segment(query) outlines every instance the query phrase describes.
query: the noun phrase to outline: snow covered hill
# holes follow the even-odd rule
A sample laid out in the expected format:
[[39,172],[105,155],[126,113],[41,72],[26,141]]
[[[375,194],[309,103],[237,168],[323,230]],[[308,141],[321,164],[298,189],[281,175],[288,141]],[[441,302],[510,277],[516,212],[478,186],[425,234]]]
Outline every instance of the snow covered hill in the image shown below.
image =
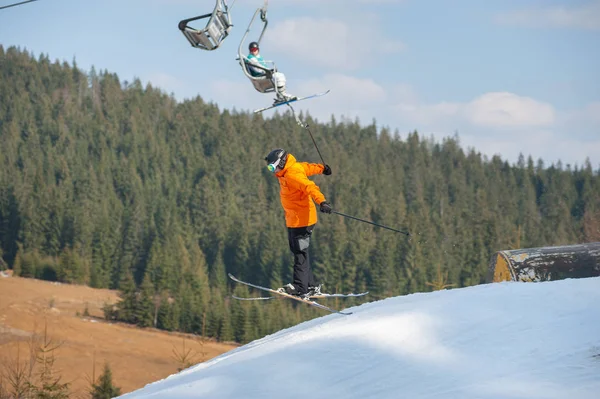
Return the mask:
[[539,283],[502,283],[391,298],[358,306],[350,316],[328,315],[273,334],[128,394],[121,398],[233,398],[237,399],[292,398],[429,398],[492,399],[517,398],[600,399],[600,277]]

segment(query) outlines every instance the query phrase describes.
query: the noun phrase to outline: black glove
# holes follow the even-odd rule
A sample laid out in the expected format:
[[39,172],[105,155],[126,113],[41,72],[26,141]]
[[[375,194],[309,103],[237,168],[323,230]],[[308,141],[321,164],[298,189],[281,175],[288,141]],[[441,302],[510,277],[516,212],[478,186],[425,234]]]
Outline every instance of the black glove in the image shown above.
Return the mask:
[[324,201],[320,204],[320,211],[324,213],[330,214],[332,212],[332,208],[330,204]]
[[332,173],[332,171],[329,165],[324,165],[324,169],[322,173],[325,175],[331,175]]

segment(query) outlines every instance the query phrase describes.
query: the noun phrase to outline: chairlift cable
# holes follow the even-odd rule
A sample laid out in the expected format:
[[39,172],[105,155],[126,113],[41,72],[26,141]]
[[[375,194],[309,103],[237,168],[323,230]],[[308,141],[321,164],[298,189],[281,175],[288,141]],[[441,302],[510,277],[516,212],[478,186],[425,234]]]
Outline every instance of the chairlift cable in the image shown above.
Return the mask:
[[36,1],[38,0],[26,0],[28,1],[24,1],[17,3],[11,4],[6,6],[2,6],[1,5],[0,10],[7,8],[13,7],[24,4]]

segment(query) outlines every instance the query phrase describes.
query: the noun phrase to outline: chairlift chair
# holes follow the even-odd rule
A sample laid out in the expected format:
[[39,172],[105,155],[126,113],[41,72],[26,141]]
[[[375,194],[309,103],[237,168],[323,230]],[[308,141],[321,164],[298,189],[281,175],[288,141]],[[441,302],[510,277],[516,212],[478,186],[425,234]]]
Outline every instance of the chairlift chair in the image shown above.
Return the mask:
[[[219,47],[229,34],[233,25],[230,14],[230,10],[235,2],[228,6],[226,0],[216,0],[216,4],[212,13],[207,14],[183,20],[179,22],[178,27],[193,47],[211,51]],[[203,19],[209,18],[206,28],[199,30],[187,25],[191,22]]]
[[[262,30],[259,37],[256,41],[259,45],[266,30],[268,24],[267,15],[267,1],[265,1],[265,5],[263,7],[256,10],[240,43],[238,49],[238,56],[237,58],[244,73],[250,80],[256,90],[262,93],[278,92],[272,78],[273,73],[277,71],[275,64],[271,61],[265,61],[273,66],[272,68],[266,68],[259,65],[251,64],[244,52],[246,48],[245,45],[245,41],[256,18],[259,14],[263,24]],[[264,75],[254,76],[249,69],[250,65],[253,68],[264,70]]]

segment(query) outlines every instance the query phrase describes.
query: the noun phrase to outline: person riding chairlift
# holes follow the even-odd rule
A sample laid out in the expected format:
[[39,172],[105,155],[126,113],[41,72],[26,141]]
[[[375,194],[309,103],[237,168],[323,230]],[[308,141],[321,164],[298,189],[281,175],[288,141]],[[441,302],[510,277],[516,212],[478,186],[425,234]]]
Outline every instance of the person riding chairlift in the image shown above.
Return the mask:
[[[252,65],[257,65],[269,69],[269,68],[259,52],[259,46],[257,42],[251,42],[249,45],[249,54],[247,58],[248,62],[249,62],[248,69],[251,75],[255,77],[262,76],[266,73],[263,69],[254,67]],[[273,84],[276,86],[277,94],[276,102],[281,102],[295,100],[298,98],[286,93],[286,79],[284,74],[273,70],[272,76]]]

